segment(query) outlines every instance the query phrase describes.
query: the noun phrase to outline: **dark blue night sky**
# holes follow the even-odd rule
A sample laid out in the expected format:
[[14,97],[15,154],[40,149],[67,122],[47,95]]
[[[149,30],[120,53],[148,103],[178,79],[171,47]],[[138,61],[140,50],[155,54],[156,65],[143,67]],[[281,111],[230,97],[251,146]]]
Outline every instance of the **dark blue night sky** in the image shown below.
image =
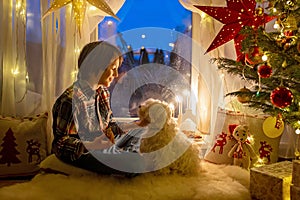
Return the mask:
[[[99,39],[105,39],[113,37],[118,33],[122,33],[123,38],[127,45],[131,45],[134,49],[138,50],[142,47],[151,48],[161,48],[165,50],[172,50],[172,46],[169,45],[173,43],[178,39],[177,33],[183,33],[190,30],[192,19],[192,13],[184,8],[177,0],[126,0],[124,4],[117,14],[120,19],[120,22],[111,17],[106,17],[99,25]],[[107,21],[112,21],[114,25],[109,27]],[[120,45],[119,38],[115,41]],[[145,39],[140,37],[145,34]],[[158,29],[163,28],[163,31]]]
[[120,32],[128,30],[135,28],[148,27],[159,27],[171,29],[175,29],[178,31],[182,31],[190,25],[191,21],[191,12],[187,10],[176,0],[126,0],[123,6],[117,14],[117,16],[122,20],[118,24],[118,31]]

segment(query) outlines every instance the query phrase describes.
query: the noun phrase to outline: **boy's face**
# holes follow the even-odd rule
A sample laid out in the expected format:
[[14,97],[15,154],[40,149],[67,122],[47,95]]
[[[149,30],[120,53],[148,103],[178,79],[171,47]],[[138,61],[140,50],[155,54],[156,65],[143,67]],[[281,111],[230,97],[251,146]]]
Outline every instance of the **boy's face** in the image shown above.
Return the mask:
[[98,85],[103,85],[107,87],[109,87],[111,83],[115,77],[118,77],[118,69],[121,64],[122,60],[119,58],[114,61],[106,68],[101,77],[99,80]]

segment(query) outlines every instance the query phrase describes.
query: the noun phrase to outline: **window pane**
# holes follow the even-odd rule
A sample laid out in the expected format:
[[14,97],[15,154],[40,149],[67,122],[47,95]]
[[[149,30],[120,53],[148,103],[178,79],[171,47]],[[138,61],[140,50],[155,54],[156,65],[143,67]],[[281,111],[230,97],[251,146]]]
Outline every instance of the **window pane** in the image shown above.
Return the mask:
[[112,101],[112,108],[115,116],[120,117],[136,117],[138,105],[148,98],[153,98],[163,100],[173,104],[175,108],[175,116],[179,114],[178,99],[184,104],[183,111],[187,108],[188,102],[188,98],[184,98],[190,90],[191,66],[191,33],[192,13],[184,8],[178,1],[170,0],[127,0],[117,14],[121,21],[119,21],[111,17],[106,17],[99,25],[99,40],[108,40],[120,47],[124,55],[124,61],[122,65],[119,69],[119,76],[114,82],[110,88]]

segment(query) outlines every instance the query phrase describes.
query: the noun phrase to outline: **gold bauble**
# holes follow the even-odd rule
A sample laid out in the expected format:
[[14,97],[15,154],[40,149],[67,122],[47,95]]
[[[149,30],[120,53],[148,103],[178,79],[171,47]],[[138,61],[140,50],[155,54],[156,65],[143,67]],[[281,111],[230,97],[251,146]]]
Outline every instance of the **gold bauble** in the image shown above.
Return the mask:
[[275,117],[271,116],[267,118],[266,118],[264,122],[263,123],[263,131],[266,136],[270,138],[276,138],[280,136],[283,132],[284,128],[284,123],[282,119],[283,118],[279,116]]
[[239,90],[240,94],[237,95],[237,100],[241,103],[248,103],[251,99],[251,92],[248,88],[244,87]]
[[258,6],[255,10],[255,15],[259,16],[263,16],[264,14],[264,9],[262,7]]
[[290,15],[284,20],[283,21],[282,23],[284,27],[283,31],[284,29],[284,31],[289,30],[294,31],[298,29],[297,26],[297,22],[295,17]]

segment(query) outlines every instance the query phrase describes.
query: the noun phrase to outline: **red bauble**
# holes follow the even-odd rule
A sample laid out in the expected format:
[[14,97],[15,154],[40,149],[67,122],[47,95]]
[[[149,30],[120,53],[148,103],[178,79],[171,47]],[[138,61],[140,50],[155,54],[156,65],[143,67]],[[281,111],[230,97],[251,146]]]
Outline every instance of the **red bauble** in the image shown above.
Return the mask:
[[284,108],[290,105],[292,105],[291,104],[293,100],[293,95],[291,91],[287,88],[282,86],[280,87],[278,87],[273,90],[270,96],[270,99],[273,105],[280,108]]
[[270,66],[266,64],[263,64],[258,66],[258,71],[257,71],[260,77],[263,78],[269,78],[272,74],[272,70],[271,66]]
[[285,36],[289,37],[294,35],[294,32],[291,30],[285,30],[284,33]]
[[247,62],[252,65],[254,65],[262,62],[263,51],[258,46],[254,46],[249,48],[249,53],[245,54],[245,58],[246,62]]

